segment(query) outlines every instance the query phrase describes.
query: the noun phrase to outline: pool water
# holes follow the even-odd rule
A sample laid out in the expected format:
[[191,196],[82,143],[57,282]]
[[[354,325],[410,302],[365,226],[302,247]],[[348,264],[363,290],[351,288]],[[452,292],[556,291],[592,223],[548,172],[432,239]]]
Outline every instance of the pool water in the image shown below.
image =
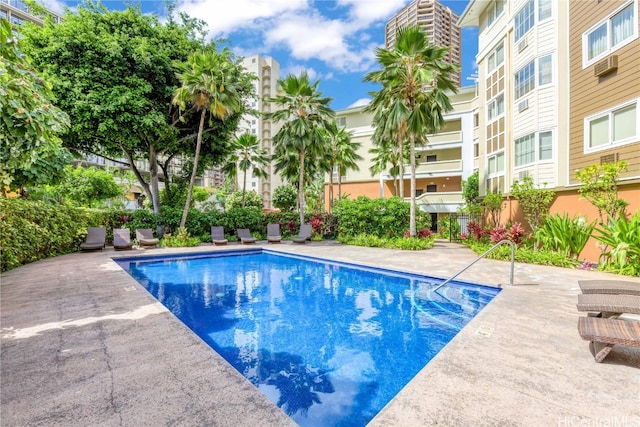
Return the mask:
[[164,260],[158,259],[121,263],[146,289],[301,426],[364,426],[498,293],[499,289],[457,282],[432,291],[438,279],[316,259],[281,255],[266,250],[253,253]]

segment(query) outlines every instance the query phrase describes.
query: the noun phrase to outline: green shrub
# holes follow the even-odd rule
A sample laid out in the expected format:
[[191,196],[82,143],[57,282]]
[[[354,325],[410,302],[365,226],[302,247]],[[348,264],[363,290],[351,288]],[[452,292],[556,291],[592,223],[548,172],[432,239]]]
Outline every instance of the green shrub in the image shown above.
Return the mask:
[[[394,197],[383,199],[371,199],[361,196],[354,200],[341,199],[335,202],[333,213],[337,218],[339,235],[354,236],[365,234],[381,237],[394,237],[403,236],[409,225],[409,215],[410,207],[409,203],[398,197]],[[430,216],[427,212],[419,211],[416,214],[416,229],[430,228]]]
[[602,254],[607,263],[602,264],[602,269],[622,274],[634,276],[640,276],[640,212],[636,211],[634,215],[629,220],[623,214],[616,220],[612,219],[609,224],[596,229],[594,236],[597,240],[606,245],[609,248]]
[[[536,250],[526,247],[517,247],[515,253],[515,261],[523,263],[564,267],[574,267],[580,264],[574,259],[567,258],[564,254],[544,249]],[[510,261],[511,257],[511,247],[508,245],[503,245],[486,255],[486,258],[501,260]],[[487,251],[493,244],[486,243],[468,240],[463,242],[477,254],[481,254]]]
[[[253,191],[248,191],[244,193],[244,208],[252,208],[263,209],[263,201],[261,196],[257,192]],[[237,209],[238,208],[243,208],[242,204],[243,192],[241,191],[237,191],[226,197],[225,203],[225,210]]]
[[589,224],[582,218],[575,217],[570,219],[566,212],[563,216],[557,214],[547,217],[543,225],[537,229],[535,235],[537,240],[541,242],[544,248],[557,252],[561,252],[567,256],[577,258],[589,239],[595,226],[595,221]]
[[296,188],[291,185],[283,185],[276,188],[272,196],[272,202],[273,206],[282,210],[283,211],[292,211],[296,209],[297,203],[298,193]]
[[168,234],[161,240],[161,246],[166,247],[193,247],[197,246],[201,243],[201,239],[198,237],[190,237],[188,233],[184,229],[179,231],[176,235],[172,235]]
[[430,248],[434,246],[435,240],[432,238],[423,238],[411,237],[407,238],[403,237],[387,238],[383,238],[371,235],[363,234],[353,236],[339,235],[338,241],[345,244],[357,246],[372,247],[389,248],[407,250],[422,250]]
[[451,238],[456,239],[460,238],[461,230],[460,224],[456,218],[448,216],[446,216],[439,219],[438,224],[438,232],[441,237],[447,239]]

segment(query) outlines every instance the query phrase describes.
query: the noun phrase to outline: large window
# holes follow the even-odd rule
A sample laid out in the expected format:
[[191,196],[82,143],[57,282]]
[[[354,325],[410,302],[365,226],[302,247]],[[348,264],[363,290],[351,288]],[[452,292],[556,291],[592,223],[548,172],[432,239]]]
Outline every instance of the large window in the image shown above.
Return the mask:
[[489,74],[504,62],[504,44],[502,41],[491,53],[488,57],[487,64],[487,73]]
[[550,0],[539,0],[538,7],[538,20],[541,21],[545,19],[550,18],[552,14],[552,1]]
[[503,13],[504,8],[505,0],[497,0],[490,4],[487,13],[487,27],[491,26],[496,19]]
[[488,121],[492,121],[504,113],[504,94],[500,94],[488,103]]
[[583,34],[583,64],[585,67],[614,51],[634,39],[638,37],[638,13],[635,0],[599,23]]
[[505,169],[504,158],[504,151],[495,154],[488,157],[487,172],[489,177],[503,173]]
[[585,119],[585,151],[595,151],[608,148],[609,146],[634,142],[640,139],[638,107],[638,99],[630,103],[626,104],[598,114]]
[[552,160],[552,131],[545,131],[547,132],[534,133],[524,136],[515,140],[514,149],[515,147],[515,166],[517,167],[533,163],[537,161]]
[[535,0],[529,0],[517,13],[515,17],[514,23],[515,41],[517,42],[523,36],[534,26],[535,20]]
[[552,83],[553,78],[552,55],[546,55],[533,60],[515,73],[514,80],[514,92],[516,100],[528,93],[534,89],[537,81],[538,86],[540,86]]

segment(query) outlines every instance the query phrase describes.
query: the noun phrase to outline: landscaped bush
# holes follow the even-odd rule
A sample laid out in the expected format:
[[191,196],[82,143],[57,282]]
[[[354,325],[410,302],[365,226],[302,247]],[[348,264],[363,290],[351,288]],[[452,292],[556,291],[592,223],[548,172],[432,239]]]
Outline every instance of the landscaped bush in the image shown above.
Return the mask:
[[52,205],[40,202],[33,202],[20,199],[0,199],[0,250],[2,254],[0,258],[0,270],[5,271],[27,263],[62,254],[77,251],[86,234],[87,226],[103,226],[108,221],[109,212],[89,209]]
[[570,219],[567,213],[561,215],[557,214],[547,217],[543,225],[536,230],[535,237],[545,248],[555,251],[564,253],[567,257],[577,258],[585,246],[595,227],[595,221],[589,224],[582,218],[575,217]]
[[[410,219],[409,215],[410,205],[399,197],[394,197],[383,199],[372,199],[362,196],[354,200],[342,199],[336,202],[333,211],[338,221],[338,232],[340,236],[356,236],[362,234],[386,238],[403,236]],[[430,228],[430,216],[427,212],[420,211],[416,213],[416,229]]]
[[423,250],[433,247],[435,240],[430,237],[426,238],[412,237],[406,237],[384,238],[365,234],[361,234],[356,236],[346,236],[340,235],[337,240],[345,244],[357,246],[371,247],[390,248],[406,250]]
[[[544,265],[549,265],[563,267],[574,267],[580,264],[578,261],[566,257],[565,254],[543,249],[534,250],[531,248],[522,246],[516,249],[515,254],[515,261],[517,262]],[[511,249],[509,245],[503,245],[486,255],[486,258],[506,261],[511,259]],[[477,241],[469,240],[464,243],[471,248],[475,253],[481,254],[487,251],[494,244]]]
[[637,211],[629,220],[623,215],[600,228],[596,228],[594,236],[599,241],[608,246],[602,256],[606,262],[602,266],[603,270],[634,276],[640,276],[640,212]]

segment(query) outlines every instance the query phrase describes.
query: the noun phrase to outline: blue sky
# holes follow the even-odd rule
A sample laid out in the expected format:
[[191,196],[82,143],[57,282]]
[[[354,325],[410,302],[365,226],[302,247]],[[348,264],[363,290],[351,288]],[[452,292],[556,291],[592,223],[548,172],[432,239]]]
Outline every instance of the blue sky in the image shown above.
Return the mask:
[[[336,110],[365,103],[375,86],[361,81],[367,72],[377,69],[374,48],[383,46],[385,22],[394,14],[412,1],[410,0],[178,0],[177,9],[207,22],[210,37],[227,39],[232,50],[243,57],[258,54],[272,57],[280,63],[282,77],[289,73],[298,74],[305,69],[313,80],[320,80],[319,88],[325,96],[333,97],[331,107]],[[475,56],[477,52],[477,29],[464,28],[462,32],[462,86],[472,85],[472,81],[468,79],[476,70]],[[144,0],[138,3],[128,2],[141,5],[143,11],[163,16],[165,12],[164,0]],[[54,10],[60,11],[66,6],[73,10],[80,2],[76,0],[44,0],[45,5]],[[441,2],[460,15],[466,7],[468,0],[445,0]],[[121,9],[126,7],[124,2],[103,0],[103,4],[109,9]]]

